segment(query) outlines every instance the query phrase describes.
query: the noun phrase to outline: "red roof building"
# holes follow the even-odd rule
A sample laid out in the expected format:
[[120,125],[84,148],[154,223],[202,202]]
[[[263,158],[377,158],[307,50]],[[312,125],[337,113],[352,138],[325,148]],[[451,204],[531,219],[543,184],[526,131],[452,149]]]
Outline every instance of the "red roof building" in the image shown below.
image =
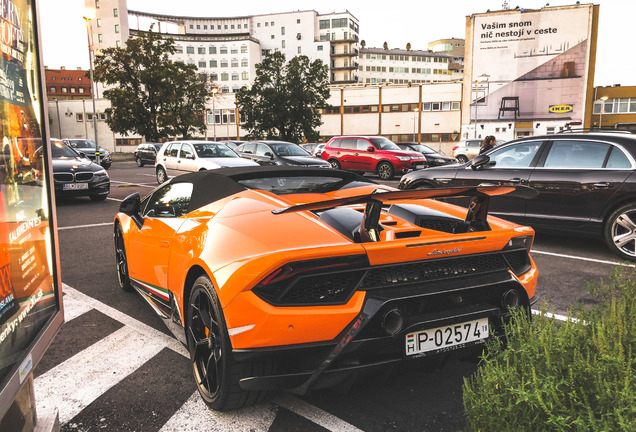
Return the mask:
[[60,69],[49,69],[45,67],[45,72],[46,90],[48,99],[82,99],[91,98],[91,82],[88,76],[88,71],[78,68],[75,70],[68,70],[63,67]]

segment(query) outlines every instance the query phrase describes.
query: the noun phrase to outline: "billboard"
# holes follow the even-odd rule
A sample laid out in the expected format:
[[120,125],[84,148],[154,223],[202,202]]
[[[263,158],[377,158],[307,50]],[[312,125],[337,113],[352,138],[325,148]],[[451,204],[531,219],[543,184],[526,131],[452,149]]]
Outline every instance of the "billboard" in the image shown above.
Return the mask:
[[57,249],[53,229],[54,206],[51,201],[52,191],[45,126],[45,103],[41,86],[42,73],[37,32],[37,16],[33,0],[4,0],[0,9],[1,32],[0,37],[0,171],[0,419],[8,408],[18,390],[37,362],[62,321],[61,307],[61,292],[55,254]]
[[526,11],[517,9],[473,15],[469,22],[470,33],[472,37],[470,74],[466,77],[471,81],[467,87],[470,94],[470,119],[478,121],[521,121],[544,120],[581,121],[585,114],[586,93],[588,89],[592,41],[593,5],[577,5],[562,7],[547,7],[540,10]]

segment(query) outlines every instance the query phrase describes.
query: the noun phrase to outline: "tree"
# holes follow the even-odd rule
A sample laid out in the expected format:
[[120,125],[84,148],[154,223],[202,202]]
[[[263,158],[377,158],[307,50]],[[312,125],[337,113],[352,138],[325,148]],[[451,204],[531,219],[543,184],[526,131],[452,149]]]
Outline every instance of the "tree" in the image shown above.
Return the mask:
[[245,128],[249,131],[249,139],[275,138],[293,142],[301,142],[303,137],[310,141],[315,141],[319,136],[317,129],[322,122],[320,110],[329,107],[326,101],[329,96],[328,83],[328,67],[318,60],[311,62],[307,56],[296,56],[287,64],[283,53],[276,52],[267,55],[261,63],[256,66],[256,77],[251,88],[243,87],[236,95],[236,105],[246,116]]
[[111,102],[111,107],[105,110],[108,116],[107,123],[114,132],[126,135],[133,133],[141,135],[148,141],[153,142],[172,134],[180,133],[184,136],[189,136],[192,130],[203,130],[205,126],[202,120],[197,118],[197,112],[203,111],[207,97],[206,80],[197,75],[196,66],[170,61],[170,56],[176,52],[174,40],[165,38],[153,32],[151,27],[150,32],[140,34],[136,37],[127,40],[126,48],[108,48],[103,51],[103,55],[96,58],[94,79],[109,86],[103,96]]

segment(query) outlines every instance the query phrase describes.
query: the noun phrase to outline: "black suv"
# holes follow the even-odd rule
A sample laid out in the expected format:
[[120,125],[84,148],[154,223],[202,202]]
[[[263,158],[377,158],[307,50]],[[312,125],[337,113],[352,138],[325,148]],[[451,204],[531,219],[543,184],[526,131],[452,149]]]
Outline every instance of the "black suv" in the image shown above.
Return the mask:
[[408,173],[402,177],[399,187],[403,189],[412,189],[454,186],[475,186],[483,184],[508,185],[525,185],[537,190],[539,196],[529,201],[504,196],[491,198],[490,213],[543,231],[603,238],[611,250],[623,258],[636,261],[636,134],[600,132],[563,133],[523,138],[500,145],[462,165],[432,168]]
[[163,145],[163,143],[143,143],[138,146],[135,151],[134,155],[137,166],[141,167],[145,164],[153,165],[154,166],[157,154]]

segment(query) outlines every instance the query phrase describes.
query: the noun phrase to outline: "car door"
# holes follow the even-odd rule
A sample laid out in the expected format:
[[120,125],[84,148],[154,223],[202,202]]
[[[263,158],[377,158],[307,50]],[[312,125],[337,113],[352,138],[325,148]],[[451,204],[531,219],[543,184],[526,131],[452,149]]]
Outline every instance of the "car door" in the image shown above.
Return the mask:
[[340,147],[335,149],[335,153],[334,157],[338,160],[340,164],[342,169],[355,170],[359,169],[356,158],[353,154],[357,153],[357,138],[344,138],[339,140]]
[[177,159],[177,169],[180,175],[189,172],[197,172],[199,169],[199,163],[196,159],[196,155],[194,150],[191,144],[187,143],[183,143],[181,146],[178,158]]
[[[354,164],[356,170],[365,171],[374,171],[377,164],[378,154],[377,148],[370,142],[365,139],[359,138],[355,140],[356,142],[356,150],[353,156]],[[368,151],[369,147],[373,147],[375,149],[372,151]]]
[[236,148],[236,152],[243,158],[248,159],[253,161],[257,161],[255,160],[254,151],[255,153],[257,143],[245,143]]
[[538,197],[527,204],[527,220],[530,225],[550,227],[565,227],[574,228],[581,227],[591,220],[600,218],[612,197],[633,171],[632,163],[626,153],[613,143],[590,139],[579,138],[575,139],[560,138],[554,140],[545,155],[531,174],[529,185],[538,191]]
[[274,159],[274,153],[272,149],[267,145],[262,143],[258,143],[256,147],[255,151],[253,155],[253,160],[259,164],[265,166],[277,165]]
[[169,144],[165,150],[162,159],[163,165],[165,166],[167,175],[170,177],[173,177],[179,174],[178,170],[177,161],[181,144],[180,142],[174,142]]
[[128,235],[129,240],[127,254],[130,275],[150,296],[158,296],[164,300],[167,294],[166,290],[168,286],[168,266],[172,241],[176,232],[185,220],[183,216],[187,213],[192,191],[192,183],[183,183],[168,184],[154,192],[142,206],[143,224],[141,228],[133,225]]
[[[477,186],[481,184],[506,185],[527,185],[543,145],[543,141],[523,141],[506,145],[489,153],[490,162],[478,169],[473,169],[470,165],[459,169],[452,185],[457,186]],[[509,218],[516,221],[522,220],[525,216],[527,200],[508,196],[498,196],[490,199],[489,212],[493,214]]]

